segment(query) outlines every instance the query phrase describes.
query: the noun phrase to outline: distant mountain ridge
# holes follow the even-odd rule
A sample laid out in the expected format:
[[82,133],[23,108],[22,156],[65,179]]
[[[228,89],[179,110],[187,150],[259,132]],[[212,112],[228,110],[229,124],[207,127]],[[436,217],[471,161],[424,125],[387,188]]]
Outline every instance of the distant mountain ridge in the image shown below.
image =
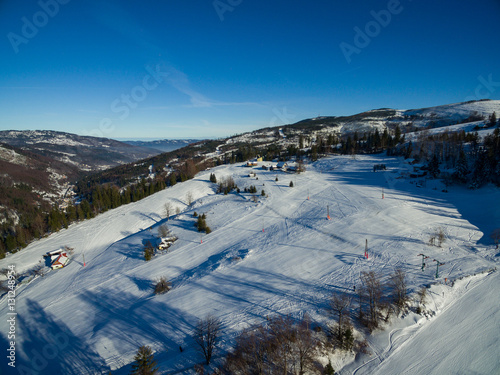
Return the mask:
[[[400,126],[402,133],[421,130],[425,128],[435,128],[453,125],[458,123],[479,121],[487,119],[493,112],[500,115],[500,100],[478,100],[423,108],[406,110],[386,108],[376,109],[348,116],[323,116],[315,118],[305,119],[293,124],[287,124],[270,128],[265,128],[237,135],[226,139],[226,144],[237,144],[251,139],[258,143],[265,144],[275,141],[289,142],[293,141],[297,143],[299,136],[309,135],[314,137],[319,136],[326,136],[333,134],[339,137],[355,134],[355,131],[359,134],[371,132],[377,130],[382,133],[386,128],[390,131]],[[281,128],[288,141],[284,141],[278,131]]]
[[[71,200],[73,184],[86,175],[155,155],[161,152],[134,146],[110,139],[90,137],[56,131],[38,130],[20,131],[0,131],[0,228],[3,235],[13,231],[20,237],[16,242],[20,244],[25,243],[23,229],[31,225],[34,220],[43,221],[43,215],[50,211],[53,206],[63,207]],[[36,236],[43,234],[43,230],[37,230]]]
[[8,130],[6,131],[0,131],[0,142],[57,160],[61,162],[74,165],[80,170],[88,172],[101,170],[136,161],[160,153],[160,152],[148,148],[144,148],[117,141],[112,139],[83,136],[62,132],[46,130],[36,130],[20,131]]
[[199,139],[162,139],[164,140],[142,141],[124,141],[124,143],[143,148],[146,148],[161,152],[166,152],[173,151],[178,149],[200,141]]

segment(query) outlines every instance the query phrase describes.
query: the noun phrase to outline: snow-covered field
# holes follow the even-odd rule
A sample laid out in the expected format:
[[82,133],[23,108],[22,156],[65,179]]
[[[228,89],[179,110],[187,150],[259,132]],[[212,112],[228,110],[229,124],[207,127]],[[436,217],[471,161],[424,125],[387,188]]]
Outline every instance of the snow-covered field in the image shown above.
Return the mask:
[[[491,186],[475,192],[453,187],[445,194],[438,182],[430,181],[422,189],[398,173],[406,167],[400,159],[377,156],[325,158],[309,166],[307,172],[299,175],[256,170],[258,179],[246,177],[250,170],[239,165],[223,166],[201,173],[194,179],[81,223],[34,243],[20,252],[0,261],[0,269],[14,264],[20,274],[38,264],[44,253],[68,245],[76,250],[69,266],[18,286],[15,307],[17,325],[15,333],[16,369],[9,367],[7,358],[0,359],[0,374],[93,374],[112,369],[114,374],[127,374],[139,345],[151,345],[163,373],[187,373],[199,361],[191,335],[197,320],[209,314],[219,317],[223,324],[222,351],[230,349],[238,333],[249,325],[263,322],[268,315],[287,314],[300,318],[306,311],[316,324],[326,324],[330,318],[326,310],[333,291],[350,289],[359,282],[360,272],[374,270],[386,278],[397,266],[405,269],[411,293],[425,285],[433,284],[427,308],[437,313],[428,319],[410,312],[404,319],[395,319],[386,329],[369,337],[371,355],[361,355],[341,370],[341,374],[489,374],[500,372],[498,272],[484,273],[497,265],[498,255],[489,237],[492,230],[500,226],[500,190]],[[179,238],[169,252],[145,262],[142,253],[145,241],[156,239],[158,226],[165,222],[162,206],[167,202],[181,209],[182,213],[169,219],[168,225]],[[207,181],[212,171],[218,177],[233,176],[242,194],[215,195],[215,186]],[[8,300],[5,296],[0,303],[0,340],[2,348],[9,348]],[[194,227],[193,211],[206,214],[212,233],[201,237]],[[166,294],[155,296],[151,285],[163,275],[172,282],[173,289]],[[429,236],[439,227],[444,229],[446,240],[441,248],[428,245]],[[243,189],[252,185],[257,186],[259,199],[256,204]],[[422,273],[420,252],[430,257],[427,268]],[[387,164],[387,171],[373,172],[373,164]],[[432,259],[445,263],[439,270],[439,278],[435,279],[435,263]],[[194,196],[194,203],[188,207],[185,202],[188,191]],[[369,259],[362,257],[367,238]],[[259,196],[263,188],[269,197]],[[331,220],[326,220],[328,206]]]

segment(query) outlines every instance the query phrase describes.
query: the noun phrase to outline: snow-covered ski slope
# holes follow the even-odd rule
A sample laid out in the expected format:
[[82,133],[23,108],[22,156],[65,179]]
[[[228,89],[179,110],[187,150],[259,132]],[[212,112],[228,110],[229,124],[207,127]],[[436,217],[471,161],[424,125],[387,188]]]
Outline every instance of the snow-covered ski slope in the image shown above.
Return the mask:
[[[307,172],[297,175],[255,169],[258,179],[247,177],[250,169],[239,165],[223,166],[201,173],[194,179],[58,232],[1,261],[0,269],[14,264],[19,274],[36,265],[45,253],[65,245],[76,249],[70,265],[18,287],[15,308],[17,315],[16,338],[16,369],[8,368],[6,359],[0,359],[1,374],[20,373],[19,365],[39,374],[91,374],[117,369],[116,374],[127,374],[139,345],[151,345],[163,373],[186,373],[200,360],[191,336],[196,321],[210,313],[220,318],[223,325],[222,350],[230,349],[241,329],[277,314],[290,314],[299,319],[306,311],[314,322],[325,324],[330,318],[326,310],[332,292],[352,289],[359,281],[360,272],[374,270],[386,278],[398,266],[406,271],[411,292],[423,285],[456,279],[496,267],[498,258],[488,234],[500,224],[500,191],[490,186],[474,192],[454,187],[445,193],[432,182],[420,188],[400,174],[407,167],[400,159],[377,156],[330,157],[309,165]],[[494,274],[475,279],[473,291],[443,297],[443,312],[430,321],[413,317],[415,324],[404,323],[412,340],[394,340],[389,350],[371,338],[373,356],[359,358],[344,373],[368,374],[376,370],[412,374],[444,374],[443,367],[431,367],[444,359],[432,354],[443,345],[443,356],[452,351],[451,342],[466,349],[473,343],[474,350],[486,352],[479,370],[467,356],[453,356],[453,368],[464,368],[463,373],[488,373],[484,369],[499,369],[498,347],[490,344],[499,337],[498,312],[490,307],[499,302],[498,277]],[[156,239],[158,226],[164,223],[163,206],[168,201],[182,213],[170,218],[168,225],[179,238],[168,254],[158,255],[147,263],[143,257],[144,242]],[[480,321],[482,328],[490,327],[490,340],[464,340],[464,330],[454,330],[460,310]],[[233,176],[242,194],[215,195],[215,185],[208,182],[210,172],[218,177]],[[0,303],[0,346],[8,348],[8,305],[5,296]],[[206,214],[212,233],[201,237],[194,227],[193,211]],[[154,296],[152,285],[162,275],[172,282],[173,289],[166,294]],[[427,245],[430,236],[438,226],[444,228],[446,239],[442,248]],[[258,187],[257,204],[242,189],[251,185]],[[422,273],[420,252],[429,255],[428,266]],[[387,171],[373,172],[373,164],[386,163]],[[434,259],[444,262],[437,280]],[[188,191],[192,193],[195,202],[189,207],[185,203]],[[429,359],[422,371],[412,364]],[[364,259],[365,239],[368,239],[368,259]],[[259,196],[263,188],[269,197]],[[445,334],[431,334],[448,328]],[[416,350],[406,357],[405,350]],[[326,220],[328,206],[331,220]]]
[[437,315],[429,321],[424,321],[405,327],[399,327],[375,336],[375,340],[371,339],[371,348],[374,353],[371,357],[348,366],[338,373],[343,374],[406,375],[413,374],[500,374],[500,340],[499,327],[500,319],[498,286],[500,281],[500,273],[494,272],[487,275],[481,274],[456,282],[453,288],[444,285],[432,286],[428,305],[437,310]]

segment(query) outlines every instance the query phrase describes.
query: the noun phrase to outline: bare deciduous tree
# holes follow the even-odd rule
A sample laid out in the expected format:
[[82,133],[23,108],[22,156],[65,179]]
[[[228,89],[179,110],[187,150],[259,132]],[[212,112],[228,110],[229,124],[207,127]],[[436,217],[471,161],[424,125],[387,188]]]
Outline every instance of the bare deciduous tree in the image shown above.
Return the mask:
[[224,367],[226,373],[238,375],[253,374],[262,374],[266,373],[268,366],[268,351],[270,347],[269,335],[267,331],[262,325],[253,330],[244,330],[238,337],[237,336],[235,350],[227,355]]
[[420,304],[424,305],[427,295],[427,288],[424,286],[422,286],[420,290],[417,293],[417,302]]
[[64,248],[65,251],[70,255],[74,255],[74,248],[68,247],[70,246],[65,245]]
[[199,320],[195,328],[194,333],[194,339],[205,359],[206,365],[210,364],[213,354],[220,336],[221,326],[219,319],[211,315],[209,315],[204,318]]
[[260,326],[253,329],[243,331],[236,341],[236,346],[233,352],[227,355],[224,369],[227,373],[236,375],[259,374],[303,374],[307,372],[316,370],[314,366],[316,352],[319,342],[309,327],[309,321],[307,317],[297,324],[291,317],[275,317],[268,320],[267,326]]
[[389,279],[389,286],[392,292],[393,303],[396,309],[396,314],[398,315],[404,309],[405,305],[408,300],[407,292],[406,275],[404,271],[400,268],[397,268],[394,272]]
[[496,245],[496,249],[500,248],[499,247],[500,237],[500,228],[496,228],[498,229],[493,230],[492,234],[490,236],[494,241]]
[[310,323],[308,317],[304,317],[302,321],[296,325],[295,332],[296,330],[295,341],[293,344],[295,355],[298,361],[298,365],[294,367],[298,368],[298,374],[300,375],[304,374],[307,370],[311,368],[314,362],[314,357],[316,349],[319,344],[318,340],[313,336],[310,327]]
[[314,368],[314,359],[319,342],[314,336],[309,327],[309,321],[307,317],[297,324],[291,317],[276,317],[269,319],[267,326],[260,326],[252,330],[246,330],[237,338],[235,350],[226,357],[225,368],[226,373],[237,375],[258,374],[303,374]]
[[36,276],[44,276],[44,266],[43,264],[39,264],[33,268],[32,271],[33,275]]
[[330,301],[330,308],[335,316],[337,317],[337,325],[338,323],[336,335],[337,340],[342,341],[343,332],[344,320],[348,320],[348,309],[351,303],[351,297],[345,293],[339,294],[335,293]]
[[217,193],[223,193],[227,194],[232,191],[232,190],[237,188],[237,186],[234,180],[231,176],[230,176],[222,178],[219,182],[218,185]]
[[299,174],[306,171],[306,168],[302,160],[299,160],[297,163],[297,173],[299,173]]
[[161,237],[167,237],[171,235],[171,231],[168,227],[167,224],[163,224],[158,227],[158,236]]
[[271,318],[269,325],[269,329],[271,337],[271,343],[273,350],[269,352],[271,361],[276,368],[276,373],[280,373],[287,374],[294,361],[294,354],[292,350],[292,344],[294,340],[294,333],[292,329],[293,322],[290,317],[282,318],[284,317]]
[[0,274],[5,275],[3,276],[7,276],[9,273],[9,269],[5,268],[0,270]]
[[179,208],[178,205],[175,209],[176,215],[179,215],[181,212],[180,206]]
[[163,276],[159,278],[155,286],[154,291],[155,294],[163,294],[167,292],[171,289],[171,282],[169,282],[165,276]]
[[190,191],[189,190],[186,194],[186,201],[188,206],[191,206],[194,200],[193,195],[194,194]]
[[436,232],[436,237],[438,242],[438,246],[441,247],[444,242],[445,242],[446,238],[444,231],[442,227],[439,227]]
[[[362,271],[360,278],[362,282],[361,286],[358,289],[360,300],[365,306],[366,310],[366,325],[371,330],[379,326],[378,325],[380,315],[382,292],[382,287],[378,275],[373,271]],[[360,306],[361,309],[364,306]]]
[[167,220],[168,221],[171,214],[173,210],[172,207],[172,203],[170,202],[166,202],[164,205],[164,214]]
[[[429,244],[433,246],[436,246],[441,247],[444,242],[445,242],[446,238],[445,232],[444,231],[442,227],[438,227],[431,235],[429,240]],[[436,243],[437,240],[437,245]]]
[[430,236],[429,241],[429,245],[434,246],[435,244],[436,237],[434,234]]

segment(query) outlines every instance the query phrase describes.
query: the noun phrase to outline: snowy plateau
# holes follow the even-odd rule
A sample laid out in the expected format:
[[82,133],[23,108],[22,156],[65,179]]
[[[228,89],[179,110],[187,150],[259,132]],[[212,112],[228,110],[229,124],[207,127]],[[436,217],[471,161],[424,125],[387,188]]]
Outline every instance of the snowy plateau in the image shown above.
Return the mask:
[[[200,173],[193,179],[164,190],[135,203],[125,205],[57,232],[0,261],[1,270],[13,265],[19,275],[27,274],[42,261],[45,253],[67,246],[75,249],[67,267],[49,271],[45,275],[19,279],[13,305],[6,294],[0,302],[0,343],[7,348],[14,342],[16,367],[10,367],[6,352],[0,358],[0,374],[108,374],[128,374],[138,348],[147,344],[153,349],[161,374],[192,374],[195,364],[202,362],[192,336],[194,327],[199,319],[212,314],[222,322],[222,335],[216,355],[218,361],[234,346],[235,339],[243,329],[266,321],[266,317],[289,315],[298,319],[307,314],[314,326],[325,327],[332,319],[328,312],[329,301],[334,291],[352,291],[362,271],[376,271],[384,281],[400,266],[406,273],[409,291],[412,296],[423,286],[428,286],[427,315],[419,315],[411,311],[384,324],[384,328],[367,335],[369,354],[327,353],[321,359],[325,365],[330,360],[337,374],[500,374],[500,332],[498,252],[489,236],[500,224],[500,190],[490,185],[474,192],[457,186],[445,188],[438,180],[430,180],[422,187],[406,176],[410,167],[403,159],[380,156],[330,156],[307,165],[307,171],[297,175],[254,168],[257,177],[248,177],[249,169],[240,165],[225,165]],[[166,223],[178,239],[165,254],[159,254],[146,263],[143,256],[144,242],[157,240],[159,226]],[[231,175],[242,193],[215,194],[216,186],[208,181],[211,172],[219,179]],[[205,214],[212,232],[202,237],[195,227],[194,211]],[[167,294],[154,295],[153,284],[163,275],[173,284]],[[441,247],[429,245],[429,238],[439,226],[446,236]],[[15,306],[15,340],[8,340],[10,306]],[[166,220],[163,207],[168,202],[180,211]],[[257,186],[257,201],[242,190],[251,185]],[[429,256],[427,268],[421,271],[421,252]],[[386,164],[387,170],[373,172],[374,164]],[[433,259],[443,263],[436,279],[436,264]],[[368,243],[368,260],[364,256],[366,239]],[[187,204],[187,195],[193,196],[192,205]]]

